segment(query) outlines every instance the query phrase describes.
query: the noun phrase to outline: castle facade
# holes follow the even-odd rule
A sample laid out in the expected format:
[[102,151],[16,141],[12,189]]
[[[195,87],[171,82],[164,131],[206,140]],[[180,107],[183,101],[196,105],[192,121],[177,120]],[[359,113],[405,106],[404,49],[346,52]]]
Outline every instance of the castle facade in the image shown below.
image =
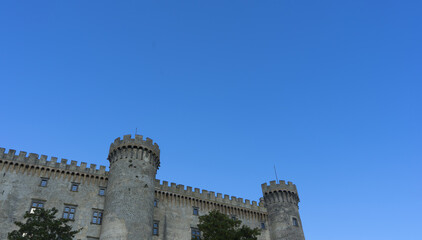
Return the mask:
[[76,239],[127,240],[181,240],[200,239],[201,234],[197,227],[198,217],[212,210],[217,210],[241,221],[252,228],[258,227],[262,230],[258,240],[305,240],[298,208],[299,199],[296,186],[291,183],[271,181],[269,185],[265,183],[261,185],[263,194],[259,202],[249,200],[182,185],[156,179],[156,174],[161,162],[159,146],[150,139],[137,135],[133,138],[126,134],[122,139],[118,138],[111,144],[108,157],[110,164],[108,172],[105,166],[88,165],[83,162],[78,166],[76,161],[60,160],[52,156],[49,161],[46,156],[32,153],[28,154],[22,151],[16,154],[16,150],[0,148],[0,239],[7,239],[7,233],[17,228],[13,221],[22,221],[24,213],[39,208],[57,208],[61,218],[71,219],[73,229],[83,228],[76,236]]

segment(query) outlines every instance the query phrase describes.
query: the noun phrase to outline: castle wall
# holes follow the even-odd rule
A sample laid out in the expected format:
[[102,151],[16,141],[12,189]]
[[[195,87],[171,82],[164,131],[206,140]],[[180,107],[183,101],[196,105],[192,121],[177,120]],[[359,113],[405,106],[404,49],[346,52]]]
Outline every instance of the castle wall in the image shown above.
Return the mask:
[[296,187],[293,183],[289,182],[286,185],[285,181],[281,181],[278,183],[275,181],[271,181],[269,186],[266,184],[261,184],[262,188],[266,209],[267,207],[270,232],[270,236],[271,240],[305,240],[298,207],[299,199]]
[[[156,180],[156,188],[155,197],[158,203],[154,210],[154,220],[159,222],[159,235],[152,238],[155,240],[185,239],[191,239],[191,228],[197,228],[199,221],[199,216],[208,214],[210,210],[217,210],[230,216],[234,216],[244,224],[252,228],[257,228],[261,229],[261,222],[268,226],[266,209],[262,205],[258,206],[254,200],[251,205],[249,200],[243,201],[243,198],[230,197],[225,194],[223,199],[221,192],[216,194],[213,191],[201,190],[197,188],[193,189],[189,186],[178,185],[174,183],[170,183],[170,187],[167,181],[160,182],[159,180]],[[258,240],[269,240],[269,234],[268,227],[261,232]],[[193,214],[193,207],[198,208],[198,215]]]
[[144,141],[141,136],[137,135],[135,139],[130,138],[130,135],[126,135],[123,140],[118,139],[110,146],[110,153],[108,158],[110,162],[110,170],[105,207],[103,227],[101,233],[101,239],[106,240],[117,240],[136,239],[151,240],[152,236],[155,182],[155,177],[159,163],[159,154],[158,145],[153,145],[151,140]]
[[[30,210],[32,201],[35,200],[45,202],[44,208],[51,208],[55,207],[58,211],[57,217],[62,217],[62,215],[65,205],[69,205],[76,206],[75,220],[69,223],[75,229],[83,228],[81,232],[76,236],[76,239],[86,239],[87,236],[95,237],[99,237],[101,225],[90,224],[93,212],[93,209],[103,209],[105,196],[99,196],[99,188],[106,185],[105,177],[103,181],[98,178],[82,177],[80,173],[78,175],[74,172],[42,165],[33,165],[28,162],[20,161],[6,160],[0,156],[0,239],[7,239],[7,233],[13,230],[17,229],[13,221],[23,221],[23,217],[25,212]],[[72,183],[79,183],[77,192],[70,191]],[[40,186],[41,178],[48,179],[47,186],[45,187]]]
[[[82,163],[78,166],[76,160],[68,164],[66,158],[59,161],[53,156],[49,161],[45,155],[29,154],[22,152],[16,154],[15,150],[10,150],[6,154],[4,148],[0,148],[0,239],[7,239],[7,233],[15,229],[14,221],[23,221],[24,213],[30,210],[32,200],[40,200],[45,202],[44,208],[50,209],[54,207],[58,209],[57,217],[62,217],[65,205],[76,206],[75,220],[70,222],[74,229],[83,228],[81,232],[77,234],[75,239],[100,239],[103,225],[92,224],[93,211],[104,210],[107,197],[108,189],[103,197],[99,195],[100,188],[108,188],[110,173],[105,171],[105,167],[101,165],[99,169],[92,163],[88,168],[86,163]],[[153,207],[153,202],[147,203],[146,207],[152,206],[151,222],[157,222],[159,230],[158,236],[152,236],[152,240],[166,240],[191,239],[191,228],[197,228],[199,217],[215,209],[230,216],[234,216],[247,226],[260,229],[263,223],[265,227],[258,239],[263,240],[291,239],[286,234],[297,237],[292,239],[304,239],[302,227],[297,205],[298,201],[296,186],[290,183],[286,185],[283,181],[276,185],[273,181],[269,186],[262,184],[264,198],[257,202],[200,189],[155,179],[149,184],[154,185],[154,193],[149,201],[158,200],[157,207]],[[292,215],[299,220],[299,227],[291,228]],[[277,195],[279,190],[295,193],[291,196]],[[72,183],[79,183],[78,192],[71,191]],[[46,187],[39,186],[42,178],[49,179]],[[194,215],[193,207],[198,208],[198,215]],[[160,166],[158,161],[154,166]],[[123,170],[120,174],[125,174]],[[107,216],[103,216],[105,221]],[[150,234],[153,229],[149,229]]]

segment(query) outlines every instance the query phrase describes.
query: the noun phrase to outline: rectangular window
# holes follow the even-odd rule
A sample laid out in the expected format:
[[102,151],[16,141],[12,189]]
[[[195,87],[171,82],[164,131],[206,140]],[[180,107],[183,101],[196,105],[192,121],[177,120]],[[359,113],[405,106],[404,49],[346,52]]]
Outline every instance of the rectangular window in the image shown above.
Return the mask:
[[154,199],[154,207],[158,207],[158,199]]
[[102,223],[102,221],[103,211],[99,210],[94,210],[93,213],[92,220],[92,224],[94,224],[101,225]]
[[46,187],[48,182],[48,178],[42,178],[40,184],[41,187]]
[[235,215],[233,215],[231,216],[232,220],[237,220]]
[[294,226],[298,226],[298,222],[296,218],[292,218],[293,227]]
[[200,229],[194,228],[192,228],[191,231],[191,237],[192,239],[196,239],[200,240],[200,236],[201,234],[199,230]]
[[71,191],[76,192],[78,191],[78,188],[79,184],[77,183],[72,183],[71,187]]
[[104,196],[105,194],[105,188],[100,188],[99,193],[100,196]]
[[76,206],[65,206],[63,213],[63,218],[65,219],[74,220],[75,216],[76,208]]
[[159,234],[159,221],[154,221],[153,226],[153,235],[158,236]]
[[197,215],[195,216],[199,215],[199,208],[197,207],[193,207],[193,215]]
[[264,222],[261,222],[261,229],[266,229],[265,224]]
[[39,200],[33,200],[31,204],[30,213],[35,213],[33,212],[37,209],[44,208],[44,203],[46,202]]

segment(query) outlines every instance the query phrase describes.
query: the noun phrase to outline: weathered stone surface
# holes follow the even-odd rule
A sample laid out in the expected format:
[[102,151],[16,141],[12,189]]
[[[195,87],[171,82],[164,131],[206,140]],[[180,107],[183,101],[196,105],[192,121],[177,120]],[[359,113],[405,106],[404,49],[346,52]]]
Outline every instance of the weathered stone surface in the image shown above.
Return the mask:
[[159,152],[158,145],[152,145],[152,141],[144,141],[140,138],[131,139],[130,136],[125,136],[123,141],[118,140],[111,145],[109,157],[110,165],[110,170],[104,212],[104,216],[103,227],[101,233],[101,239],[107,240],[110,239],[152,239],[155,181],[155,177],[159,163]]
[[[76,161],[72,160],[69,165],[67,159],[48,158],[44,155],[32,154],[10,150],[6,153],[5,148],[0,148],[0,239],[7,239],[7,233],[17,228],[13,222],[23,220],[24,212],[30,210],[32,201],[43,201],[46,208],[56,207],[59,211],[59,217],[63,216],[64,207],[68,205],[76,206],[75,220],[71,223],[74,229],[83,228],[75,239],[142,239],[162,240],[191,239],[191,229],[197,227],[198,216],[193,214],[193,207],[198,209],[199,216],[207,213],[215,209],[241,220],[247,226],[260,228],[264,224],[259,240],[305,240],[298,209],[299,199],[295,185],[290,182],[286,185],[284,181],[278,183],[262,184],[263,196],[259,202],[249,200],[182,185],[158,180],[154,177],[160,165],[160,148],[150,139],[143,140],[142,136],[137,135],[133,138],[127,134],[122,140],[118,138],[111,144],[109,153],[110,171],[105,171],[105,166],[101,166],[97,169],[95,163],[88,166],[83,162],[78,166]],[[92,224],[93,211],[103,211],[103,225]],[[158,222],[158,235],[153,235],[153,222]],[[73,183],[78,183],[78,192],[70,191]],[[41,179],[49,179],[46,187],[40,186]],[[106,189],[104,197],[99,194],[100,189]],[[297,219],[297,226],[293,226],[293,218]],[[159,204],[154,207],[154,200]]]
[[297,192],[296,186],[290,182],[286,185],[284,181],[280,181],[277,185],[276,181],[271,181],[269,186],[266,184],[262,184],[262,188],[265,204],[268,214],[268,219],[270,230],[270,240],[305,240],[298,208],[299,198]]

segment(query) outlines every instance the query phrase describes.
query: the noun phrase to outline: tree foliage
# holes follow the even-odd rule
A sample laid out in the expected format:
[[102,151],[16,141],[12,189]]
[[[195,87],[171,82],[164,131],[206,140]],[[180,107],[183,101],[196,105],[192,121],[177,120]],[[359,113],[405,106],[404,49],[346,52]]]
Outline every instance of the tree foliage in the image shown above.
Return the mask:
[[56,219],[55,214],[59,211],[55,208],[49,209],[38,208],[32,213],[27,211],[24,216],[24,219],[26,219],[26,223],[18,222],[14,222],[20,229],[12,231],[8,235],[8,240],[72,240],[75,234],[76,234],[82,229],[72,231],[72,227],[66,224],[71,220],[67,219]]
[[243,225],[241,226],[242,221],[238,220],[232,219],[228,216],[213,209],[208,215],[200,216],[198,228],[202,233],[202,240],[257,240],[257,238],[260,234],[260,230],[257,228],[251,229],[250,227]]

